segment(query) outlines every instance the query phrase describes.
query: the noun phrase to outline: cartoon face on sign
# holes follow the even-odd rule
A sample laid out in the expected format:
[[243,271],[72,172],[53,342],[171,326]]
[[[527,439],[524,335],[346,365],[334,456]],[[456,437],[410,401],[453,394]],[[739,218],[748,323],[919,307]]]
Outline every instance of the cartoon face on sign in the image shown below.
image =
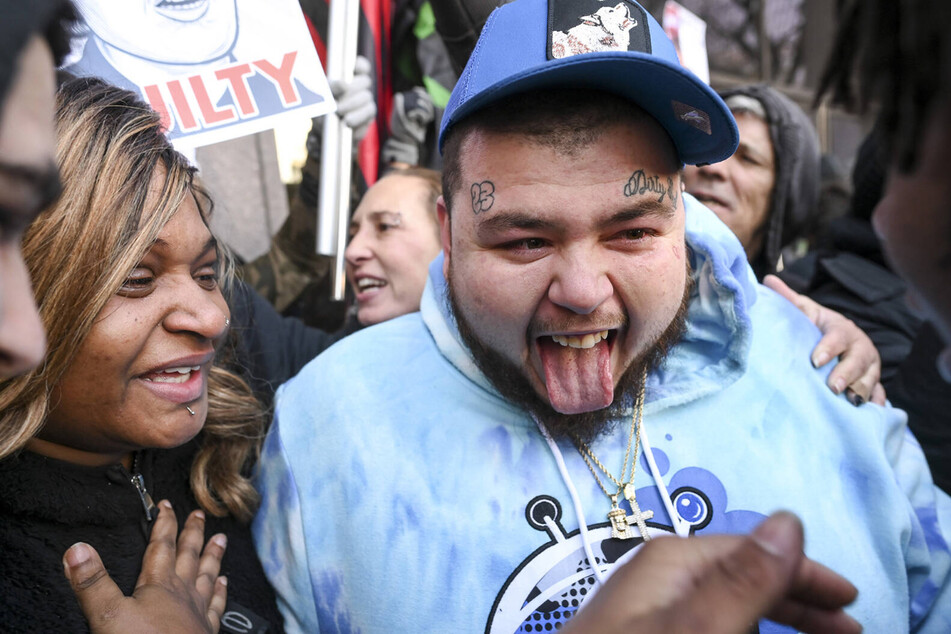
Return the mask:
[[234,46],[238,31],[236,0],[191,0],[187,1],[153,0],[77,0],[76,4],[94,37],[105,49],[104,53],[109,57],[120,52],[133,57],[165,64],[199,64],[218,59],[227,54]]
[[616,50],[627,50],[629,46],[629,32],[637,25],[637,21],[631,17],[628,6],[623,2],[611,7],[601,7],[592,14],[581,16],[579,25],[565,31],[552,31],[552,57],[561,58],[583,53]]

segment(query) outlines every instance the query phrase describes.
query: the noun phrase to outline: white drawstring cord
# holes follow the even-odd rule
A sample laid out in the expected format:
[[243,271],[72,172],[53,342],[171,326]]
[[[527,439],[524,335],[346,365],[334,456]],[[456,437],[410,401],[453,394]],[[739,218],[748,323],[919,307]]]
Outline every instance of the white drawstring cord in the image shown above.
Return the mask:
[[661,493],[661,498],[676,534],[681,537],[688,537],[690,532],[690,526],[680,518],[674,507],[661,473],[655,461],[645,426],[642,421],[640,430],[641,436],[641,440],[644,446],[644,454],[647,459],[652,476]]
[[583,547],[591,568],[599,585],[603,585],[605,581],[600,567],[597,563],[592,551],[588,534],[588,529],[579,497],[570,477],[560,449],[544,427],[533,414],[533,419],[540,432],[545,439],[554,457],[562,478],[569,492],[579,524],[580,533],[582,538]]

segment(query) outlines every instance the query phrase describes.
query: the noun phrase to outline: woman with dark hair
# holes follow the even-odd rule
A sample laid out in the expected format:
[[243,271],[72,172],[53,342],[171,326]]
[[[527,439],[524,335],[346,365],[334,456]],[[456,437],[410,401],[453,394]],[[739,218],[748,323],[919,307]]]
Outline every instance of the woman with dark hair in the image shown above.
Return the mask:
[[[5,457],[0,463],[0,565],[5,573],[0,584],[5,628],[23,631],[83,631],[88,627],[63,571],[62,555],[76,540],[93,544],[123,594],[132,593],[158,512],[153,500],[168,499],[177,516],[199,526],[204,515],[208,529],[228,539],[220,574],[227,576],[229,621],[282,628],[275,600],[254,551],[248,524],[259,499],[248,478],[267,422],[266,410],[240,375],[228,368],[230,259],[208,229],[209,202],[194,178],[194,169],[164,138],[158,116],[129,92],[83,78],[64,85],[57,98],[58,161],[64,185],[61,199],[34,222],[25,235],[23,250],[50,345],[45,360],[35,371],[0,383],[0,443]],[[219,556],[225,541],[217,535],[210,546]],[[213,581],[218,572],[201,569]]]

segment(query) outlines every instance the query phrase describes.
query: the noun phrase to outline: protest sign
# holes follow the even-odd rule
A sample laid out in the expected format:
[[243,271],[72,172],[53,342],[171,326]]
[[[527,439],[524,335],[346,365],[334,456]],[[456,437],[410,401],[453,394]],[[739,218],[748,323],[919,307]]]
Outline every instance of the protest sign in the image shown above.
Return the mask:
[[334,110],[335,106],[329,87],[297,0],[74,0],[84,20],[83,34],[73,40],[73,51],[64,69],[72,74],[98,76],[114,84],[135,91],[163,117],[170,138],[179,150],[219,142],[275,127],[288,116],[318,116]]
[[709,68],[706,44],[706,22],[698,16],[673,0],[667,0],[664,7],[663,18],[663,28],[674,43],[682,65],[691,71],[709,85]]

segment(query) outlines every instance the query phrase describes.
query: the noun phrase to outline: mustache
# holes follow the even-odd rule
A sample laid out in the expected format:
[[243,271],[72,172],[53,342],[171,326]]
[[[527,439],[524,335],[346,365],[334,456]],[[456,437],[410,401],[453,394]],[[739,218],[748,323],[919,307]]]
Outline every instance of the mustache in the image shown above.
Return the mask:
[[545,318],[536,317],[528,324],[527,335],[529,343],[546,333],[587,332],[592,330],[592,325],[601,330],[621,330],[626,328],[630,322],[628,314],[624,311],[614,308],[609,308],[585,315],[576,315],[576,314]]

